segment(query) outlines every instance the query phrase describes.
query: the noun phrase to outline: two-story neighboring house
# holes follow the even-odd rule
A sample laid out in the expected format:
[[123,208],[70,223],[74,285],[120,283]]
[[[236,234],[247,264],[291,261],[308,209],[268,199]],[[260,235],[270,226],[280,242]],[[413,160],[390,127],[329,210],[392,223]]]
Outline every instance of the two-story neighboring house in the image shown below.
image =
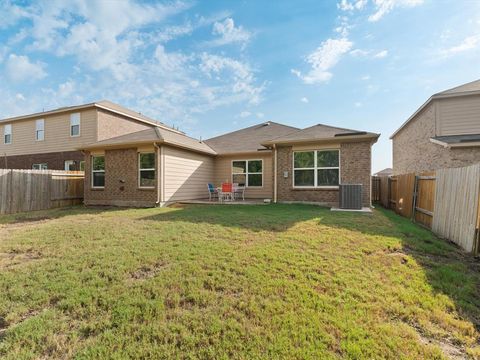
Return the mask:
[[441,168],[460,167],[480,162],[480,79],[433,95],[390,137],[393,143],[393,168],[394,174],[400,174],[433,170]]
[[175,131],[169,127],[134,111],[108,101],[100,101],[98,102],[58,109],[0,120],[0,168],[72,170],[83,170],[84,162],[84,154],[78,150],[88,144],[154,127],[159,127]]

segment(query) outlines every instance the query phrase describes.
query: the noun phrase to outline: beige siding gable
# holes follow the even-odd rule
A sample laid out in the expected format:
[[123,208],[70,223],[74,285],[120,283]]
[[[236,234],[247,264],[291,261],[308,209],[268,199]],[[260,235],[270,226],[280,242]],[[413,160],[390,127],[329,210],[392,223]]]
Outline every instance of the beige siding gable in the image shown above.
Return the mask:
[[176,148],[163,146],[162,149],[163,163],[161,175],[164,186],[164,197],[163,201],[168,202],[204,198],[208,198],[207,184],[213,182],[214,172],[214,159],[210,156],[196,153]]
[[[27,154],[34,154],[67,151],[71,151],[96,141],[97,128],[96,125],[96,109],[87,109],[80,112],[80,136],[74,137],[70,137],[70,115],[78,112],[70,112],[45,116],[41,116],[35,118],[11,122],[12,130],[12,143],[6,145],[3,140],[4,124],[0,125],[0,132],[1,136],[0,143],[0,154],[9,156]],[[44,141],[37,141],[35,132],[36,128],[36,120],[44,119]]]
[[98,114],[98,137],[97,141],[101,141],[107,139],[127,134],[144,130],[153,127],[153,125],[149,125],[120,115],[103,110],[97,110]]
[[469,134],[480,134],[480,96],[475,95],[473,96],[465,96],[446,99],[437,99],[437,136]]

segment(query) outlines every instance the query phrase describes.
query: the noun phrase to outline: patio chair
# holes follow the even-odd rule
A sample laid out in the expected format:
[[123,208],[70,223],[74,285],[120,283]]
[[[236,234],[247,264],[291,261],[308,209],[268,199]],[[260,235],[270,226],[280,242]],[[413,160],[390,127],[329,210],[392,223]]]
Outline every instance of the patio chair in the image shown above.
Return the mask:
[[209,195],[209,201],[212,201],[212,199],[219,198],[219,194],[217,189],[215,188],[213,184],[209,183],[207,184]]
[[245,201],[245,186],[239,186],[239,184],[237,183],[233,183],[233,189],[234,199],[236,199],[241,196],[243,201],[244,199]]
[[222,183],[221,189],[218,192],[218,197],[220,202],[226,201],[230,201],[234,200],[233,193],[233,187],[232,183]]

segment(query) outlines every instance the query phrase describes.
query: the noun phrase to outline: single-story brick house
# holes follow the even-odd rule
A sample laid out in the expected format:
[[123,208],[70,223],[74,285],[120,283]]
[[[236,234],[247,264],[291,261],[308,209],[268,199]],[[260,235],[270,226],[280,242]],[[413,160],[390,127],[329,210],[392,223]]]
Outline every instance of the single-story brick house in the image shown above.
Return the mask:
[[203,141],[197,140],[177,131],[171,131],[167,128],[155,127],[89,144],[81,149],[85,154],[85,192],[84,201],[86,205],[149,206],[163,206],[179,201],[208,198],[207,183],[235,182],[246,187],[245,198],[271,199],[275,202],[312,202],[332,206],[338,206],[339,184],[363,184],[362,200],[363,206],[371,206],[371,147],[377,141],[379,134],[340,128],[319,124],[305,129],[301,129],[272,122],[266,122]]

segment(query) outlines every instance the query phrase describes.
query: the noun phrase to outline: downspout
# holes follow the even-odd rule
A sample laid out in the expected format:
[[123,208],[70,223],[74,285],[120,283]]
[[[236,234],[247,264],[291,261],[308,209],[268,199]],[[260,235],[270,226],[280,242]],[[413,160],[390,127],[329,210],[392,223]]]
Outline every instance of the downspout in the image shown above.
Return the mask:
[[274,154],[274,199],[274,203],[277,203],[277,149],[276,144],[273,144]]
[[160,206],[161,203],[163,199],[162,200],[161,183],[160,179],[161,177],[161,170],[160,172],[161,165],[160,167],[161,161],[161,148],[157,143],[153,143],[156,150],[156,156],[157,168],[156,175],[157,193],[157,197],[156,206]]

